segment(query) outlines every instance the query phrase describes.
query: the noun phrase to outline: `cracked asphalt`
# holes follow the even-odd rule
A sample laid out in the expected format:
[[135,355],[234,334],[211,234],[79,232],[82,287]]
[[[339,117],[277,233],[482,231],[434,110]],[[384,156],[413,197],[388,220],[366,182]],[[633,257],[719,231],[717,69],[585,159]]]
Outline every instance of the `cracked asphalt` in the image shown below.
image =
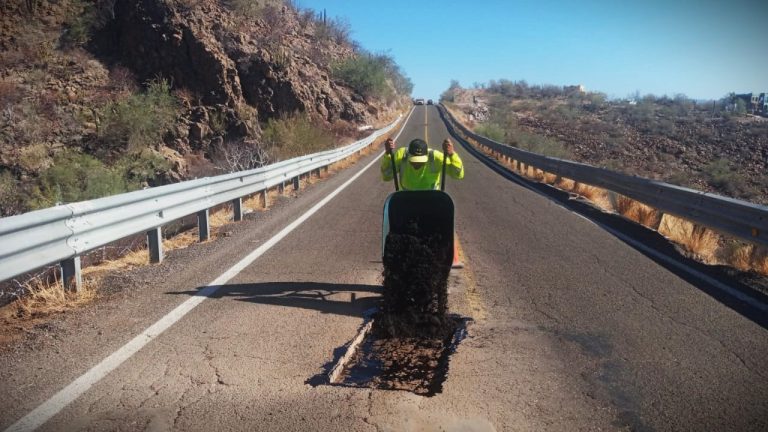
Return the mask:
[[[380,181],[376,164],[332,201],[201,304],[43,425],[42,430],[268,430],[389,431],[414,430],[480,431],[703,430],[768,431],[768,333],[758,326],[588,221],[498,175],[457,146],[466,166],[464,181],[448,179],[447,188],[457,205],[457,232],[467,267],[452,273],[449,293],[451,311],[473,318],[468,335],[451,358],[443,392],[429,399],[404,392],[309,384],[311,379],[325,372],[362,325],[363,312],[375,306],[380,290],[381,203],[394,186]],[[225,227],[232,235],[170,253],[164,264],[140,268],[108,279],[111,294],[90,307],[55,318],[51,331],[0,351],[0,428],[5,429],[189,297],[327,195],[379,153],[290,197],[274,202],[270,211],[250,214],[244,222]],[[398,142],[399,146],[419,136],[437,148],[447,132],[434,106],[417,106]]]

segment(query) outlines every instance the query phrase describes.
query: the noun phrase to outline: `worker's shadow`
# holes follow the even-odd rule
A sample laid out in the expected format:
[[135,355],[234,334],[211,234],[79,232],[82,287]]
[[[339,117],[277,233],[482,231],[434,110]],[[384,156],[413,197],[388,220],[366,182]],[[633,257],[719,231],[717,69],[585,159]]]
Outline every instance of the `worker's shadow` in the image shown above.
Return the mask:
[[[321,283],[313,282],[267,282],[263,283],[222,285],[208,298],[217,299],[228,297],[233,297],[240,301],[271,305],[309,309],[331,314],[360,317],[364,317],[366,312],[378,306],[380,299],[381,287],[374,285]],[[172,294],[200,295],[200,291],[208,287],[201,287],[195,292],[186,291]]]

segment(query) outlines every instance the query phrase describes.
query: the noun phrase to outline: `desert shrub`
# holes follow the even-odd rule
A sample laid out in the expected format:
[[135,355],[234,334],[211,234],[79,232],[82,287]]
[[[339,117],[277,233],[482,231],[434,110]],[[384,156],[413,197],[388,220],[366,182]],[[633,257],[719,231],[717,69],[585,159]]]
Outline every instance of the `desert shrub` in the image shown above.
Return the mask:
[[244,18],[251,19],[251,20],[260,18],[267,2],[256,0],[227,0],[225,4],[234,12],[238,15]]
[[4,109],[8,106],[12,105],[20,101],[23,95],[21,90],[17,84],[11,81],[0,80],[0,110]]
[[120,192],[135,190],[149,185],[157,179],[159,175],[169,170],[171,166],[169,162],[159,154],[146,149],[142,151],[124,154],[116,161],[112,169],[122,178],[125,183],[125,190]]
[[271,156],[264,146],[255,141],[249,140],[240,140],[238,141],[225,141],[222,145],[217,147],[212,156],[212,160],[215,166],[220,170],[227,172],[235,172],[257,168],[267,165],[271,160]]
[[330,149],[334,146],[334,137],[330,132],[314,124],[306,115],[296,115],[280,119],[271,119],[263,128],[263,139],[265,144],[276,159],[281,160]]
[[553,110],[549,112],[550,114],[548,117],[554,121],[571,124],[581,118],[581,114],[578,108],[568,105],[559,105]]
[[138,83],[135,76],[131,70],[125,67],[118,65],[109,70],[109,85],[111,89],[119,93],[133,93],[138,91]]
[[37,172],[47,167],[50,163],[50,159],[48,155],[48,147],[43,144],[33,144],[33,145],[22,147],[20,153],[18,160],[19,165],[25,170],[29,172]]
[[98,0],[94,1],[76,0],[71,3],[71,12],[66,18],[64,25],[65,29],[60,38],[60,42],[63,47],[71,48],[87,44],[90,40],[93,32],[105,26],[110,20],[114,18],[114,7],[117,0]]
[[338,62],[332,66],[332,76],[364,96],[380,98],[391,97],[393,93],[408,94],[412,91],[412,81],[403,75],[399,68],[392,58],[383,54],[376,55],[364,52]]
[[458,93],[462,91],[462,88],[458,80],[451,80],[449,87],[440,95],[440,102],[455,102],[455,97]]
[[332,41],[338,44],[345,44],[350,42],[351,26],[349,22],[345,19],[337,17],[330,19],[318,19],[315,24],[315,35],[318,39]]
[[502,126],[495,123],[488,122],[477,125],[473,130],[478,134],[484,136],[492,140],[499,142],[505,142],[505,132]]
[[126,148],[132,151],[140,150],[159,143],[164,133],[172,127],[176,118],[179,109],[177,101],[170,93],[170,84],[165,80],[159,79],[150,82],[146,92],[132,95],[122,100],[108,104],[104,110],[102,123],[99,128],[98,137],[107,148]]
[[729,183],[733,181],[736,175],[730,166],[729,161],[725,159],[717,159],[704,167],[702,173],[710,184],[719,188],[724,187]]
[[384,70],[374,57],[369,55],[358,55],[341,61],[335,64],[332,69],[333,76],[359,93],[367,97],[378,97],[387,94],[390,90],[386,81],[386,74]]
[[50,30],[45,27],[42,23],[36,20],[32,20],[20,26],[15,33],[15,48],[13,44],[9,50],[4,49],[0,51],[0,66],[9,67],[17,67],[21,65],[32,66],[30,65],[46,66],[51,59],[54,53],[55,43],[56,36],[51,34]]
[[98,198],[138,189],[145,185],[148,180],[154,179],[159,172],[168,169],[168,164],[161,156],[147,152],[127,154],[110,167],[94,157],[73,149],[67,149],[54,156],[53,164],[41,174],[37,184],[33,186],[27,204],[30,209],[50,207],[60,202],[74,202]]
[[49,207],[61,202],[73,202],[96,198],[122,192],[127,189],[125,182],[118,173],[108,168],[101,162],[93,157],[75,150],[66,150],[54,156],[54,164],[42,173],[37,186],[33,187],[28,203],[29,207],[33,209]]
[[516,131],[512,137],[513,141],[519,148],[547,156],[567,159],[572,157],[572,153],[566,148],[564,144],[554,139],[540,135],[532,134],[522,131]]
[[754,195],[755,191],[750,187],[742,174],[732,168],[730,162],[726,159],[721,158],[713,161],[702,168],[702,175],[707,182],[712,186],[723,191],[730,196],[748,198]]
[[23,210],[23,203],[21,199],[21,194],[15,178],[9,171],[0,171],[0,217],[5,217],[21,213]]

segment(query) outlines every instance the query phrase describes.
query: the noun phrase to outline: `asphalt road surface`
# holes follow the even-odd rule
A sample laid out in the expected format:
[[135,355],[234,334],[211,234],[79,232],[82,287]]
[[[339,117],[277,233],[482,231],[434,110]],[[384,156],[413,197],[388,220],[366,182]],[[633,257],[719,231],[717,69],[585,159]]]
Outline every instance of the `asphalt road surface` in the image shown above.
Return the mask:
[[[355,431],[444,430],[506,430],[768,431],[768,332],[586,220],[496,174],[457,145],[467,175],[461,182],[448,178],[446,190],[457,204],[457,231],[466,267],[451,274],[450,308],[473,319],[467,337],[451,357],[443,392],[428,398],[404,392],[309,384],[324,372],[361,327],[363,312],[374,306],[380,283],[381,206],[394,185],[380,181],[377,163],[275,245],[211,294],[208,284],[299,217],[380,155],[378,151],[330,178],[226,228],[232,235],[170,253],[164,264],[142,268],[111,278],[110,295],[86,309],[62,316],[27,341],[0,354],[0,429],[14,424],[71,383],[188,299],[211,295],[103,377],[87,384],[81,394],[43,424],[40,430],[334,430]],[[399,147],[420,136],[436,149],[448,134],[434,106],[416,106],[398,140]]]

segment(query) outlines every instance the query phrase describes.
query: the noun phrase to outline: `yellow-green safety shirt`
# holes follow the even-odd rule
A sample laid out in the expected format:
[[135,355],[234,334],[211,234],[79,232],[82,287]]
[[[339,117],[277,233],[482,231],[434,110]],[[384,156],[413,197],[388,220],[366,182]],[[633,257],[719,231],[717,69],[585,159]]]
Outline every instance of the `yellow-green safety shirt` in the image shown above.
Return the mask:
[[[397,149],[393,153],[399,179],[401,189],[406,190],[437,190],[440,188],[442,164],[445,158],[446,162],[446,173],[451,177],[455,179],[462,179],[464,175],[463,163],[456,152],[446,159],[443,153],[439,151],[430,149],[428,153],[428,160],[420,169],[414,169],[412,165],[408,162],[406,146]],[[385,154],[381,161],[381,172],[383,181],[391,181],[393,177],[392,163],[389,155]]]

